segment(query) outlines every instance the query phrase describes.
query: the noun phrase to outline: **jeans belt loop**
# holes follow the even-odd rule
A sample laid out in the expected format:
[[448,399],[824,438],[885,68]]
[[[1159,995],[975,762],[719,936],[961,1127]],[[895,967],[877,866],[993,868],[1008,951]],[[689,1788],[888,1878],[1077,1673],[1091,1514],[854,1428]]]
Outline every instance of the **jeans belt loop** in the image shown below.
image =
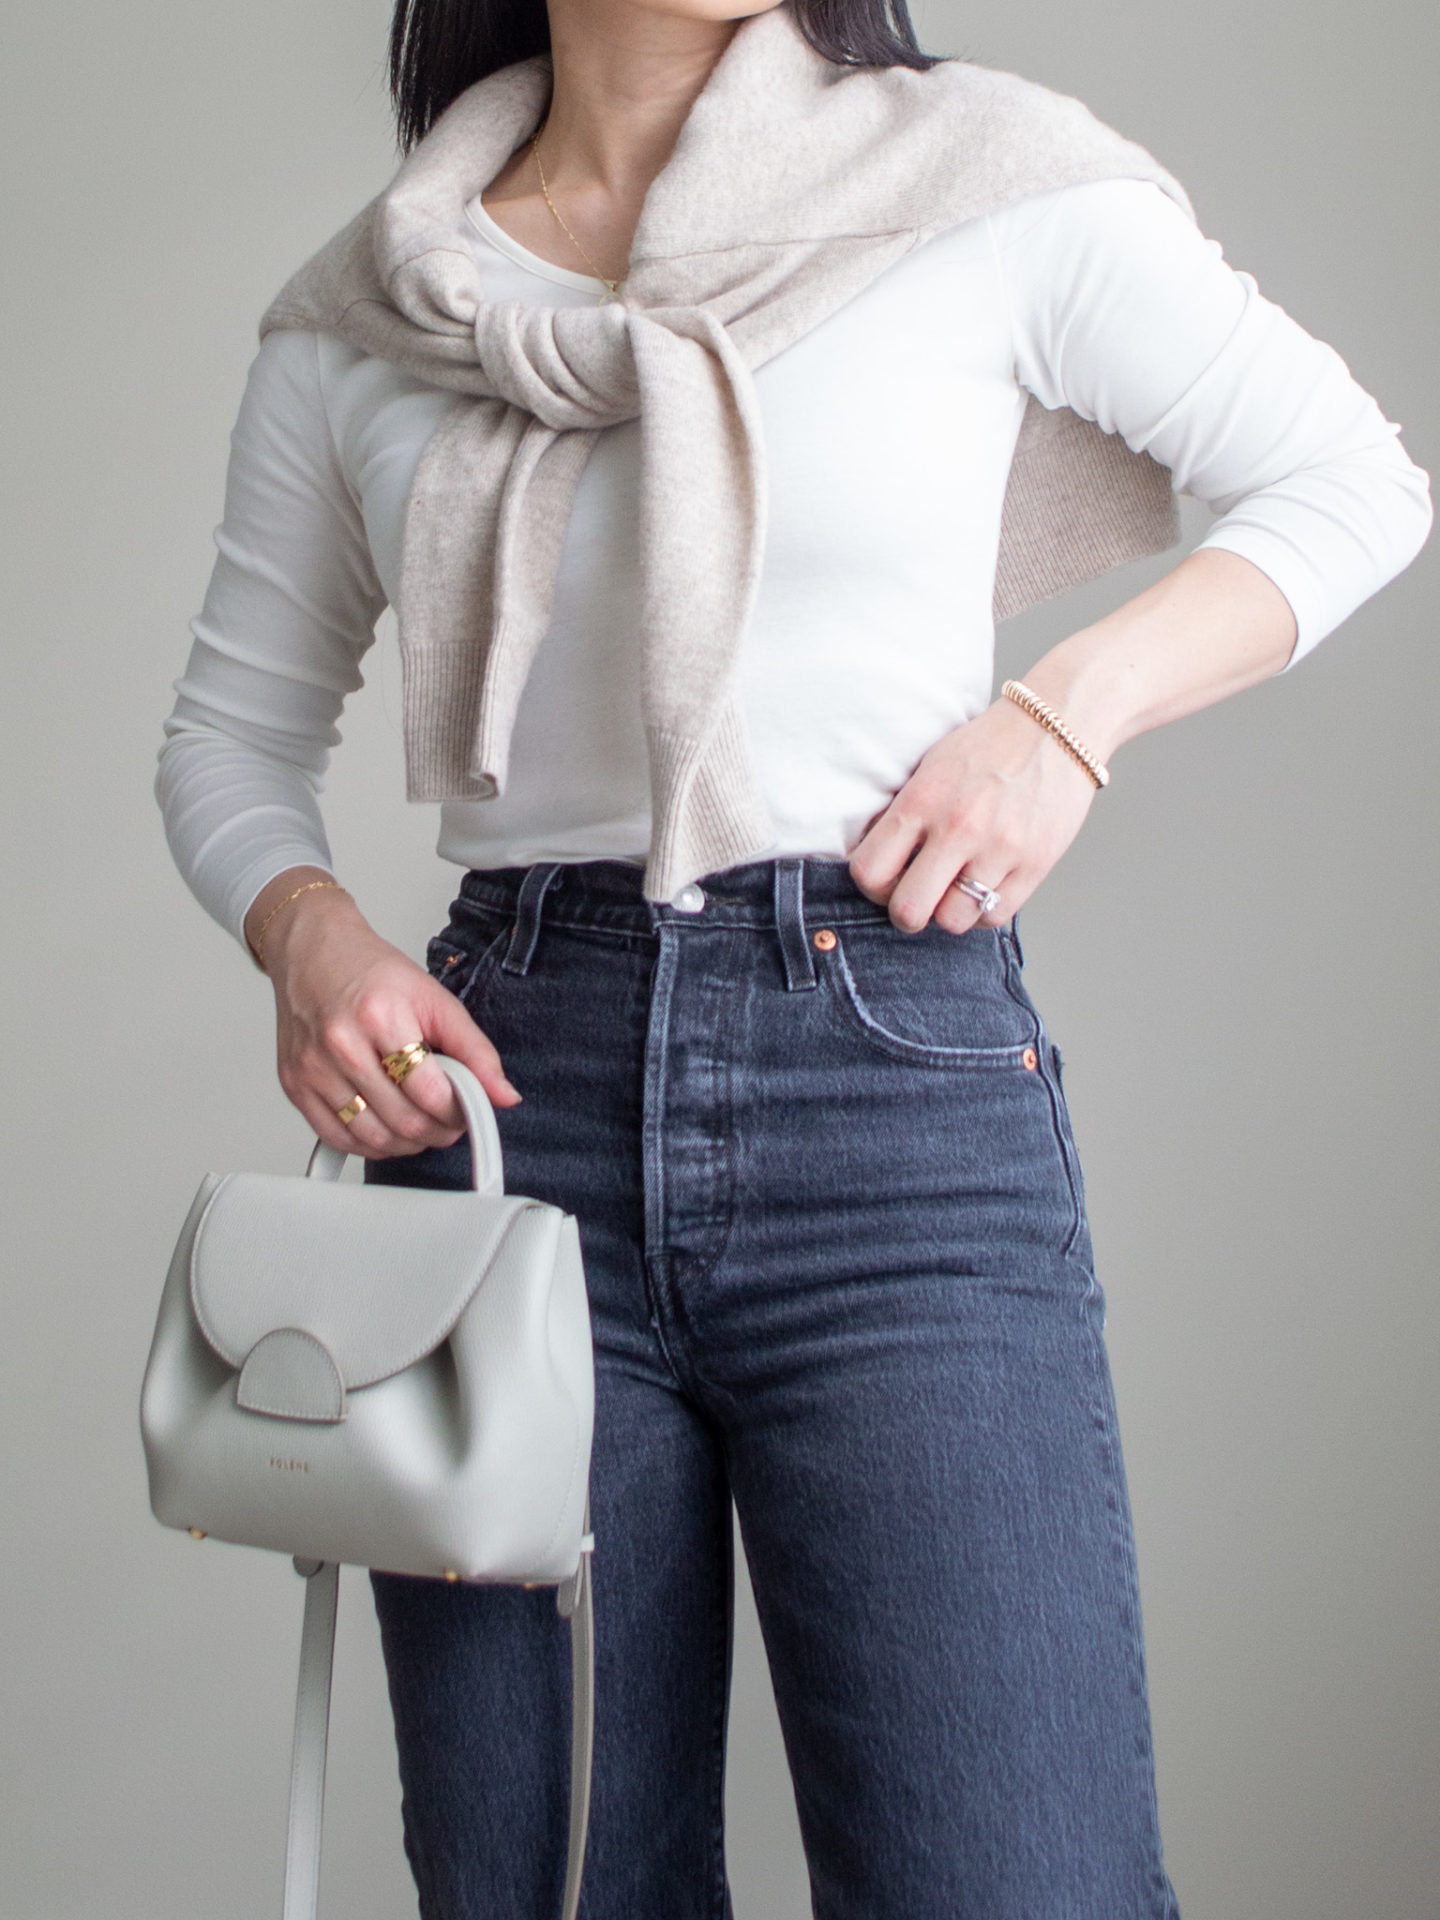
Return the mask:
[[817,980],[805,926],[803,895],[803,859],[782,859],[775,862],[774,885],[774,904],[776,927],[784,966],[787,990],[792,992],[814,990]]
[[515,975],[525,975],[531,967],[539,937],[544,899],[560,870],[560,863],[540,863],[530,867],[521,884],[517,899],[515,925],[502,965],[502,970]]

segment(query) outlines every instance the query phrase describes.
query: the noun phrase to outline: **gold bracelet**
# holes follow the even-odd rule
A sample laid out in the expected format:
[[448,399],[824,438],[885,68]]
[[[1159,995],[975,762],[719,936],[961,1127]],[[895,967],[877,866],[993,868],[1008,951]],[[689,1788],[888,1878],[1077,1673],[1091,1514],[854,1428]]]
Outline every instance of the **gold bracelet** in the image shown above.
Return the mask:
[[264,959],[264,945],[266,934],[273,920],[284,908],[312,890],[332,889],[346,891],[339,883],[332,879],[308,883],[292,892],[271,909],[262,922],[252,945],[252,954],[260,971],[269,974]]
[[1083,769],[1098,790],[1109,783],[1109,771],[1090,750],[1084,747],[1054,709],[1021,682],[1009,678],[1002,686],[1002,695],[1010,700],[1050,734]]

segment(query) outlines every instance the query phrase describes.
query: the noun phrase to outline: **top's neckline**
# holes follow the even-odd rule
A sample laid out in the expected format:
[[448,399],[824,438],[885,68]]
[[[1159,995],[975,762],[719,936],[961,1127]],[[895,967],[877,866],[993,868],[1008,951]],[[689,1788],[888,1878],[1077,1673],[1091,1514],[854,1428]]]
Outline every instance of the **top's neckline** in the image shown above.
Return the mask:
[[537,276],[579,291],[610,297],[607,283],[595,276],[570,270],[545,260],[522,245],[493,219],[477,194],[465,207],[466,218],[482,238],[511,260]]

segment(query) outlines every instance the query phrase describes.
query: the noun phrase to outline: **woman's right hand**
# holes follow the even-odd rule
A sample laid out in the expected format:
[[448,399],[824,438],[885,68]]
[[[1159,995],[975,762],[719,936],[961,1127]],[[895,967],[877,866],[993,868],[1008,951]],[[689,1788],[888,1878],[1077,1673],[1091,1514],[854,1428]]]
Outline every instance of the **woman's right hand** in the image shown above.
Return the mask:
[[[400,1156],[454,1143],[465,1128],[449,1079],[433,1060],[422,1061],[397,1088],[380,1063],[383,1057],[418,1040],[470,1067],[496,1108],[512,1107],[521,1097],[505,1076],[497,1052],[455,996],[371,928],[347,892],[319,886],[285,905],[265,932],[263,958],[276,998],[278,1071],[282,1088],[320,1138],[336,1148],[374,1159]],[[250,908],[245,930],[252,946],[266,915],[298,887],[327,875],[292,869],[271,882]],[[367,1107],[347,1126],[337,1114],[358,1092]]]

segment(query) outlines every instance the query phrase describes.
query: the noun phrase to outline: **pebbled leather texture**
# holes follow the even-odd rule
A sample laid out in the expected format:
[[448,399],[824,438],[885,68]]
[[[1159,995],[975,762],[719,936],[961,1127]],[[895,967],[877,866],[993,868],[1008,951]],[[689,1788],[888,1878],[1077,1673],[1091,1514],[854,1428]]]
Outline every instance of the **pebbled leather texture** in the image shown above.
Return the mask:
[[294,1752],[284,1920],[315,1920],[338,1563],[415,1575],[557,1585],[557,1604],[571,1622],[573,1673],[571,1815],[563,1920],[575,1920],[588,1815],[593,1713],[593,1632],[587,1499],[595,1383],[589,1309],[576,1222],[557,1208],[504,1192],[499,1135],[484,1091],[460,1063],[434,1056],[455,1085],[470,1128],[475,1187],[465,1193],[336,1184],[346,1156],[317,1144],[307,1176],[206,1175],[192,1203],[169,1266],[141,1394],[141,1423],[153,1511],[164,1524],[290,1554],[308,1581]]
[[198,1222],[189,1258],[191,1304],[202,1332],[221,1358],[238,1368],[264,1334],[288,1326],[303,1328],[327,1347],[349,1389],[373,1385],[413,1364],[443,1341],[490,1272],[511,1226],[533,1203],[517,1198],[387,1187],[355,1188],[271,1175],[237,1174],[222,1178]]
[[[267,1175],[206,1176],[172,1258],[142,1392],[141,1419],[154,1513],[165,1523],[242,1544],[404,1573],[505,1581],[562,1581],[578,1567],[595,1403],[589,1313],[576,1223],[556,1208],[495,1191],[500,1147],[476,1129],[477,1192],[433,1192]],[[484,1094],[461,1066],[445,1061],[473,1113]]]

